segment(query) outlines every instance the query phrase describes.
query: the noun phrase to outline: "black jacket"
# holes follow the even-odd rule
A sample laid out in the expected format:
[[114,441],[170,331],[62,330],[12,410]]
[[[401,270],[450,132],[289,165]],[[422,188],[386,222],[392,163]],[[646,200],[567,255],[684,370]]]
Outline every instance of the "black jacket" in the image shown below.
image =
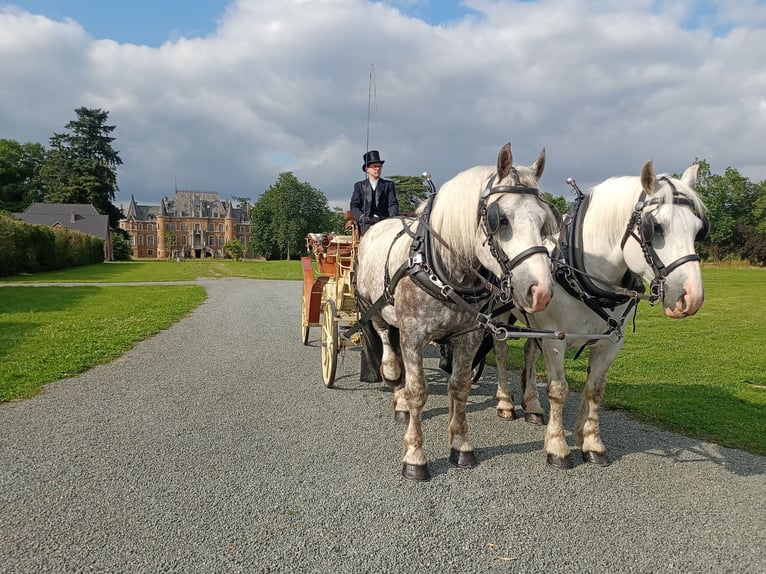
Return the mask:
[[399,214],[399,206],[394,182],[383,178],[379,178],[376,187],[373,202],[373,191],[368,179],[362,180],[355,183],[350,205],[351,210],[360,227],[360,233],[363,234],[370,226],[379,221]]

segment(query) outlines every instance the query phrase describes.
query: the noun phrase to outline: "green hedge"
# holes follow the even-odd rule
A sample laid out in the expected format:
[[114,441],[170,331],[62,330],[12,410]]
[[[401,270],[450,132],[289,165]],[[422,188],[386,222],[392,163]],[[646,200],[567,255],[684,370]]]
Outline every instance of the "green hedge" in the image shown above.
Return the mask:
[[18,220],[8,213],[0,213],[0,276],[8,276],[24,273],[32,273],[104,262],[103,239],[66,228],[52,228],[41,225],[32,225]]

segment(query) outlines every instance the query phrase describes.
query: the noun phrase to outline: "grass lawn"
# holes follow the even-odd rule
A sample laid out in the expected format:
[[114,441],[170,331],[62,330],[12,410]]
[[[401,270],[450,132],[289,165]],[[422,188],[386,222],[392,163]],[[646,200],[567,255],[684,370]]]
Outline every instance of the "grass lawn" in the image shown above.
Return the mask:
[[97,365],[119,357],[141,340],[145,339],[168,327],[202,303],[206,297],[204,289],[197,285],[129,287],[125,286],[98,287],[0,287],[0,401],[30,397],[37,393],[45,383],[75,375]]
[[[659,308],[640,303],[635,334],[629,327],[624,348],[609,372],[605,406],[629,411],[636,418],[661,427],[766,456],[766,361],[761,342],[766,341],[766,269],[705,266],[702,271],[707,299],[697,315],[681,320],[666,319]],[[33,396],[44,383],[79,373],[95,365],[116,358],[132,346],[185,316],[206,298],[200,286],[129,287],[0,287],[0,401]],[[193,280],[199,277],[211,278],[232,277],[303,280],[300,261],[272,261],[188,260],[182,264],[174,261],[144,261],[100,264],[54,272],[3,278],[0,282],[91,282],[98,283]],[[571,389],[580,390],[586,378],[587,351],[575,362],[572,350],[565,361]],[[509,364],[513,369],[521,367],[523,341],[510,342]],[[545,377],[541,361],[538,376]]]
[[0,278],[0,282],[33,282],[37,283],[52,282],[94,282],[98,283],[195,280],[201,278],[241,277],[241,278],[302,280],[302,270],[300,261],[238,261],[219,259],[206,259],[202,260],[188,260],[179,263],[174,260],[145,260],[125,262],[110,262],[36,274],[23,274],[5,278]]

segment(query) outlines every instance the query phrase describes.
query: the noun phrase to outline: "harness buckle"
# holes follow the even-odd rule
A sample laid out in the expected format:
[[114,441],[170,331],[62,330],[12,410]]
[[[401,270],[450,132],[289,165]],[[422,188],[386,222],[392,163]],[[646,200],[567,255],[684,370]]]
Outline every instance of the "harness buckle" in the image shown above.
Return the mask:
[[505,304],[511,301],[513,293],[512,288],[511,281],[512,277],[510,273],[501,279],[499,288],[500,290],[499,297],[500,302]]
[[408,260],[408,265],[410,269],[416,266],[421,266],[423,262],[423,256],[422,252],[417,252],[414,256],[410,256]]
[[650,291],[649,302],[652,307],[655,304],[657,300],[662,300],[664,297],[666,277],[662,276],[654,278],[650,285]]

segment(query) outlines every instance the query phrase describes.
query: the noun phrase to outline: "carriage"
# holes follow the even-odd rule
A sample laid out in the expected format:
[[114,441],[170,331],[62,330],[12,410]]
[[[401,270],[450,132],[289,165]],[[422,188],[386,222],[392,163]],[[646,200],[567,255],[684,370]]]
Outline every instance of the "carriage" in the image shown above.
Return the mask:
[[341,336],[342,329],[353,325],[358,319],[353,280],[354,267],[359,238],[359,228],[351,213],[347,211],[345,228],[346,234],[340,235],[329,233],[309,233],[306,237],[307,250],[310,255],[302,257],[303,285],[301,328],[302,343],[307,346],[310,327],[321,327],[321,357],[323,381],[328,388],[334,385],[339,354],[344,346],[359,344],[359,335],[348,339]]

